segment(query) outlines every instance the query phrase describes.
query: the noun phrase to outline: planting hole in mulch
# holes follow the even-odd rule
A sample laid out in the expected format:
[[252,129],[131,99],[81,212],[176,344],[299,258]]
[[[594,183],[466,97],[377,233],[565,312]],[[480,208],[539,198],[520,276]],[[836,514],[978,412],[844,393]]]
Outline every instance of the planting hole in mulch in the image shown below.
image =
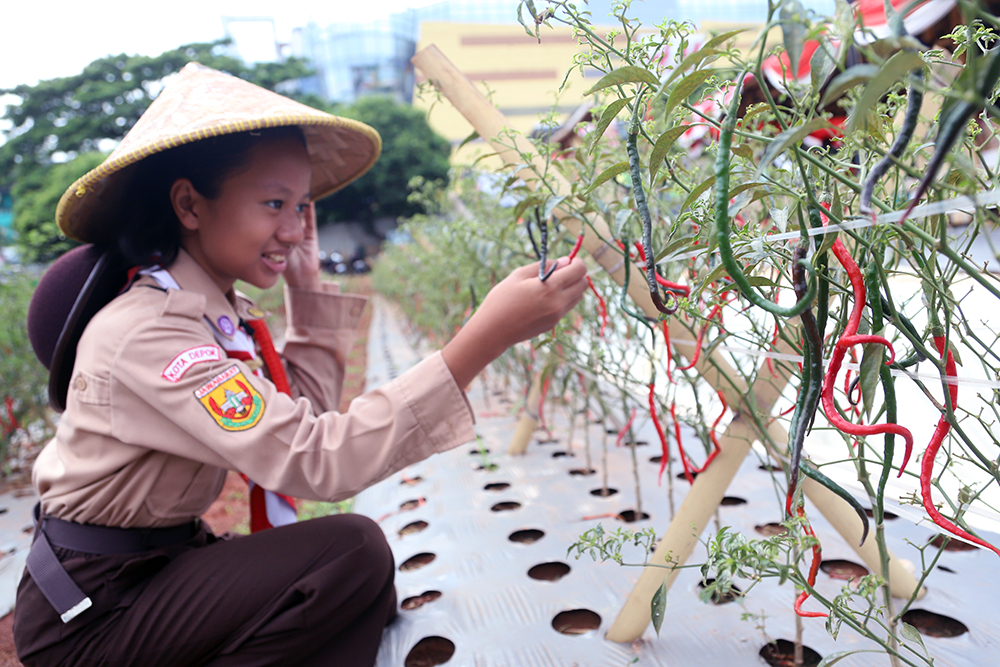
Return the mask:
[[607,428],[605,432],[609,435],[617,435],[619,431],[619,430],[612,428]]
[[[888,521],[893,520],[898,518],[898,515],[888,510],[883,511],[884,520]],[[874,512],[871,508],[866,508],[865,512],[869,518],[874,518]]]
[[413,571],[421,568],[432,562],[436,559],[436,555],[428,552],[424,552],[415,555],[406,560],[399,567],[399,571],[404,572]]
[[413,610],[418,608],[441,597],[442,593],[440,591],[433,590],[429,591],[426,591],[420,595],[407,598],[401,602],[401,609],[406,610]]
[[633,510],[629,509],[621,512],[616,516],[626,522],[631,523],[648,519],[651,517],[647,512],[643,512],[639,515]]
[[645,440],[636,440],[634,441],[623,442],[621,446],[628,446],[632,445],[637,446],[646,446],[650,443]]
[[480,464],[474,467],[475,471],[483,471],[492,472],[500,468],[498,464],[492,463],[486,464]]
[[565,563],[559,562],[548,562],[534,566],[528,570],[528,577],[538,580],[555,582],[568,574],[571,570],[570,566]]
[[575,453],[564,451],[557,451],[552,454],[552,458],[569,457],[575,457]]
[[941,548],[944,543],[944,551],[963,552],[978,550],[978,547],[958,539],[952,538],[945,544],[949,537],[943,534],[940,534],[931,540],[930,544],[935,547]]
[[857,580],[869,574],[869,570],[863,565],[846,560],[834,559],[823,560],[820,565],[820,569],[829,576],[834,579],[846,580],[852,582]]
[[[722,593],[717,590],[712,592],[711,603],[718,605],[729,603],[737,600],[740,596],[741,590],[734,585],[731,585],[729,591]],[[709,586],[717,581],[713,578],[709,578],[703,582],[699,582],[699,588],[704,589],[707,583]]]
[[477,455],[483,455],[488,454],[492,451],[487,448],[482,449],[478,449],[470,450],[469,454],[474,456]]
[[429,636],[422,639],[411,649],[404,660],[404,667],[433,667],[447,663],[455,653],[455,644],[448,639],[438,636]]
[[922,609],[911,609],[902,615],[902,620],[916,628],[919,633],[926,636],[942,638],[948,638],[957,637],[968,632],[967,626],[955,619]]
[[587,609],[574,609],[576,610],[565,611],[558,614],[553,618],[552,627],[557,631],[563,634],[570,635],[580,635],[599,629],[601,622],[601,617],[596,613]]
[[602,487],[591,490],[590,493],[591,495],[601,497],[608,497],[618,493],[617,489],[610,487]]
[[720,501],[720,505],[725,506],[736,506],[748,504],[746,500],[742,498],[734,496],[726,496]]
[[764,471],[771,472],[771,473],[784,471],[781,466],[773,464],[763,464],[759,466],[758,465],[758,469]]
[[[686,482],[687,477],[685,473],[681,472],[676,475],[676,478],[680,480],[685,480]],[[692,472],[690,473],[689,473],[692,479],[692,480],[697,478],[698,474],[699,473]]]
[[534,529],[526,529],[516,531],[510,534],[508,538],[510,541],[525,544],[531,544],[541,539],[545,534],[542,530]]
[[957,572],[951,568],[948,567],[943,565],[938,565],[936,568],[945,572],[954,574]]
[[591,475],[596,474],[596,470],[591,468],[587,469],[583,468],[578,468],[576,469],[571,469],[568,473],[572,476],[587,476]]
[[755,531],[768,537],[775,536],[779,536],[784,534],[788,531],[784,526],[779,523],[769,523],[761,525],[755,525]]
[[400,537],[407,535],[418,533],[426,529],[429,524],[426,521],[420,520],[408,524],[400,529],[398,533]]
[[536,439],[536,444],[541,445],[547,445],[554,444],[558,443],[558,438],[552,438],[540,439]]
[[404,477],[400,482],[401,485],[413,486],[423,481],[423,478],[420,476],[416,476],[411,478]]
[[517,502],[513,501],[506,501],[494,504],[491,508],[492,511],[497,512],[508,511],[520,508],[521,504]]
[[[778,639],[763,646],[758,654],[772,667],[795,667],[794,650],[793,642],[782,639]],[[802,667],[816,667],[822,658],[816,651],[807,646],[802,646],[803,660]]]
[[510,487],[510,484],[505,482],[496,482],[484,485],[484,490],[491,491],[501,491],[506,489]]
[[403,502],[400,506],[400,511],[409,511],[417,508],[424,504],[426,501],[423,497],[414,499]]

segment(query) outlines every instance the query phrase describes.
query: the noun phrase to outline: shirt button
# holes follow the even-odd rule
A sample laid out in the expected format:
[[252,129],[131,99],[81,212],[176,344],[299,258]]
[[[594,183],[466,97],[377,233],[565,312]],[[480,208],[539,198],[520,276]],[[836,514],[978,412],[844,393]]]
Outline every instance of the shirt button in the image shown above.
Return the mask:
[[79,391],[84,391],[87,387],[87,383],[85,379],[80,375],[78,375],[75,380],[74,383],[75,388]]

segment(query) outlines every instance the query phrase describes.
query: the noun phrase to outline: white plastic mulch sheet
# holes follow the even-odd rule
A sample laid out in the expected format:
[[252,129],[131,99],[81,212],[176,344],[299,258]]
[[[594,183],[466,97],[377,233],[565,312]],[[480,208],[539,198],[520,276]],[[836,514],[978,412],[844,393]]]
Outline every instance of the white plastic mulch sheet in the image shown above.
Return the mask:
[[[604,639],[642,569],[573,558],[566,552],[584,531],[602,522],[606,530],[653,527],[662,535],[671,518],[667,479],[657,485],[658,465],[649,461],[660,451],[651,423],[641,427],[638,438],[651,444],[637,448],[643,511],[651,518],[628,525],[613,516],[637,508],[631,449],[614,447],[614,436],[608,436],[608,484],[618,492],[606,498],[589,493],[601,486],[601,472],[588,476],[569,474],[584,467],[582,424],[578,418],[572,457],[566,455],[566,413],[548,416],[558,442],[543,445],[534,440],[523,457],[505,455],[516,420],[503,396],[486,396],[478,383],[470,393],[479,435],[489,452],[484,458],[474,442],[424,461],[361,493],[354,509],[379,521],[394,552],[397,565],[396,586],[403,609],[384,634],[378,666],[427,665],[515,667],[641,665],[756,667],[765,664],[758,654],[767,641],[795,638],[794,588],[769,579],[758,583],[744,603],[710,604],[699,600],[700,569],[682,569],[668,596],[665,621],[658,638],[652,626],[633,644],[618,644]],[[973,666],[992,664],[1000,642],[996,620],[1000,611],[999,560],[989,551],[944,552],[928,584],[928,594],[912,608],[943,615],[963,623],[969,630],[955,637],[921,637],[936,665]],[[752,454],[726,493],[731,504],[720,507],[712,532],[722,525],[758,538],[755,526],[780,521],[783,496]],[[418,360],[388,305],[377,302],[369,343],[369,388],[401,372]],[[889,545],[899,559],[920,561],[913,544],[923,544],[938,531],[928,522],[913,524],[921,515],[914,507],[893,507],[899,518],[886,522]],[[845,650],[878,648],[844,626],[836,641],[827,634],[823,619],[804,619],[804,643],[824,657]],[[822,544],[824,561],[861,561],[817,511],[809,517]],[[577,610],[571,618],[600,626],[564,635],[552,626],[559,613]],[[816,586],[833,599],[847,582],[821,572]],[[592,466],[600,471],[602,426],[591,424]],[[886,656],[866,653],[844,659],[839,665],[889,664]],[[689,486],[683,480],[673,480],[673,504],[678,508]],[[685,441],[703,457],[692,430],[685,430]],[[702,563],[706,550],[699,546],[689,562]],[[429,650],[406,659],[422,639]],[[529,570],[543,564],[541,580],[529,576]],[[641,562],[642,554],[630,553],[630,562]],[[495,470],[478,469],[486,462],[497,465]],[[806,602],[805,609],[820,610],[818,603]],[[983,534],[996,543],[1000,536]],[[757,618],[740,620],[748,612]]]

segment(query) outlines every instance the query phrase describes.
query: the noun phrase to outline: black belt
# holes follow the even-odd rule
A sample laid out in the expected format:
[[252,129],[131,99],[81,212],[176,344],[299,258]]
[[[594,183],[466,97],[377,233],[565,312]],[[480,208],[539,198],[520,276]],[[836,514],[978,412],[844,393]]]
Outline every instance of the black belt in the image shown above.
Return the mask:
[[65,624],[93,605],[90,598],[82,592],[65,570],[53,551],[52,545],[66,549],[101,555],[139,553],[153,549],[179,544],[195,536],[200,528],[200,522],[196,521],[172,527],[162,528],[124,528],[79,524],[41,515],[39,503],[33,510],[35,521],[35,538],[27,559],[28,571],[37,586],[59,614]]

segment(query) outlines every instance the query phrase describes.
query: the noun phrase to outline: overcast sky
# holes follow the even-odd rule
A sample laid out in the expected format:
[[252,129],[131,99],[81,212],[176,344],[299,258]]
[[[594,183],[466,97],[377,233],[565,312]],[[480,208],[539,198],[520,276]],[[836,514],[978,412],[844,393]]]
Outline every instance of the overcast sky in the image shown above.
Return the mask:
[[155,55],[185,43],[214,40],[224,36],[222,17],[274,17],[279,41],[288,41],[293,28],[304,25],[312,18],[322,23],[371,20],[406,7],[431,4],[436,0],[365,0],[361,2],[344,0],[239,0],[174,0],[168,3],[127,0],[95,0],[89,3],[55,3],[22,0],[5,4],[0,32],[0,89],[78,73],[90,62],[105,55],[118,53]]

